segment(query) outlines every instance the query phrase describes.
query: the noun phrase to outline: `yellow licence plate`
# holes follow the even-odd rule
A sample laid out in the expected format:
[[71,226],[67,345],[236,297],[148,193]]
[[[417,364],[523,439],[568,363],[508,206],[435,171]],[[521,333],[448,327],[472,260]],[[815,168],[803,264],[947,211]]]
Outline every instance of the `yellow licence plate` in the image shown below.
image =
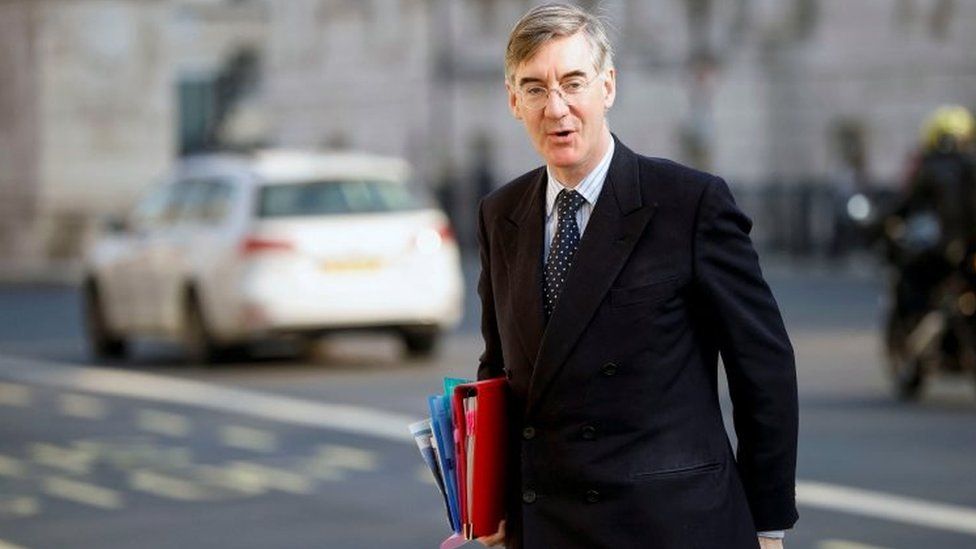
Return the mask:
[[329,272],[369,271],[381,269],[382,265],[382,260],[375,258],[358,258],[356,259],[332,260],[327,260],[322,262],[322,269]]

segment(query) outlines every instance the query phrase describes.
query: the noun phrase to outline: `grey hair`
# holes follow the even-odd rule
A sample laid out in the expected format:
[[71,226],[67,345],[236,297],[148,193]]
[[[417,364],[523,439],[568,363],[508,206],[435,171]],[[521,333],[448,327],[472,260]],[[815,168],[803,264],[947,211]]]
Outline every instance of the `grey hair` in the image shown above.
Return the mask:
[[530,58],[547,42],[554,39],[572,36],[582,31],[590,44],[594,57],[594,66],[599,72],[613,66],[613,52],[606,29],[600,18],[574,5],[555,3],[549,3],[531,9],[518,21],[510,33],[505,56],[505,77],[508,82],[514,84],[514,75],[519,64]]

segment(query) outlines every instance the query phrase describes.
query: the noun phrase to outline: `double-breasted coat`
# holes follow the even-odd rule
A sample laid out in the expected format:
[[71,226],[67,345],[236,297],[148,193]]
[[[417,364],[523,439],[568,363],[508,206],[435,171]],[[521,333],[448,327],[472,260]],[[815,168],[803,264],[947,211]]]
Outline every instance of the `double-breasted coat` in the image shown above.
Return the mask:
[[[636,155],[618,140],[603,188],[595,204],[555,310],[548,321],[544,318],[542,292],[546,168],[529,172],[487,196],[480,205],[478,225],[482,269],[479,281],[484,345],[477,378],[507,377],[512,397],[513,472],[508,489],[508,547],[557,548],[755,549],[758,531],[790,528],[797,518],[794,495],[798,413],[794,355],[776,303],[764,280],[749,235],[752,221],[738,209],[724,180],[668,161]],[[718,364],[720,354],[728,381],[738,451],[733,453],[720,410]]]

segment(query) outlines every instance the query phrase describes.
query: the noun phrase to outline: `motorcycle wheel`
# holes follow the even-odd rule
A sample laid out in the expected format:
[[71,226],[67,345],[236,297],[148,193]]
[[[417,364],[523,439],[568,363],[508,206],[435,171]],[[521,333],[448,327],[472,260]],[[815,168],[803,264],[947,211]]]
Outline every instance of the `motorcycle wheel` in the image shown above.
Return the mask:
[[887,324],[886,340],[888,372],[894,394],[899,400],[908,401],[917,399],[923,386],[924,377],[924,369],[920,358],[911,354],[905,343],[910,332],[909,325],[904,319],[898,318],[896,314],[892,313]]

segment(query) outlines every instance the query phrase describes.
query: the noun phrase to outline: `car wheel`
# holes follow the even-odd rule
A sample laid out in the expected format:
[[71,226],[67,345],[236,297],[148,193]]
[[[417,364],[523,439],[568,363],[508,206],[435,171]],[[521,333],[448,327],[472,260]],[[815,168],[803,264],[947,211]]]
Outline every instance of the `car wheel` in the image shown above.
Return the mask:
[[907,401],[917,399],[923,386],[924,376],[924,369],[920,357],[913,355],[907,347],[907,339],[910,332],[909,326],[904,319],[897,318],[893,314],[888,323],[886,338],[887,342],[888,368],[894,394],[900,400]]
[[215,363],[220,357],[220,351],[209,330],[198,299],[195,295],[191,294],[186,301],[183,331],[183,344],[186,361],[190,364],[199,364],[210,365]]
[[403,330],[401,334],[407,356],[417,358],[424,358],[432,356],[436,350],[440,335],[438,329],[429,329],[409,328]]
[[125,356],[127,348],[126,340],[110,331],[97,287],[92,282],[86,285],[84,300],[84,315],[86,332],[92,356],[97,359],[119,359]]

